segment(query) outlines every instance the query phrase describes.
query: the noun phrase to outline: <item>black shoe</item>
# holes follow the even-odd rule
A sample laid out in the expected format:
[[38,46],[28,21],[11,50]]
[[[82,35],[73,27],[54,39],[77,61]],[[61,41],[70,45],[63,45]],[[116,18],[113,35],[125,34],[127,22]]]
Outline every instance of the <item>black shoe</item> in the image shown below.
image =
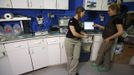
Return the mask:
[[79,75],[79,73],[76,73],[76,75]]

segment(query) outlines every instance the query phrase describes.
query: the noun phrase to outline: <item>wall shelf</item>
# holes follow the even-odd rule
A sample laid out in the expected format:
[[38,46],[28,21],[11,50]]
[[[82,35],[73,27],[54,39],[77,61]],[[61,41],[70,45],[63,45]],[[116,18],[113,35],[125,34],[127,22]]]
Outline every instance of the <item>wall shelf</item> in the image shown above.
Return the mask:
[[12,19],[0,19],[0,22],[12,21],[16,21],[27,20],[31,20],[31,18],[25,17],[15,17]]
[[20,26],[21,26],[23,32],[23,25],[22,21],[25,20],[31,20],[31,18],[25,17],[15,17],[11,19],[0,19],[0,22],[7,22],[11,21],[9,22],[13,21],[11,22],[15,21],[19,21],[20,22]]

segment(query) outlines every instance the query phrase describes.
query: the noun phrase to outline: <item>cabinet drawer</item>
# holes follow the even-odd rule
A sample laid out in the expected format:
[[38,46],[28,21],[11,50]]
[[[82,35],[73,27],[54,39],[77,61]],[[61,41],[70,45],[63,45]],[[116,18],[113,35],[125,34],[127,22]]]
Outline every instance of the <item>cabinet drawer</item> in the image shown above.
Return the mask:
[[27,41],[22,41],[24,42],[17,42],[5,44],[5,47],[7,51],[10,51],[22,49],[27,49],[28,48],[27,43]]
[[33,40],[29,40],[28,43],[29,47],[36,47],[41,46],[41,47],[45,46],[45,43],[43,39],[37,39]]
[[30,50],[30,54],[34,54],[42,52],[45,53],[47,53],[47,48],[43,47],[35,47],[28,49]]
[[55,37],[53,38],[47,38],[47,44],[55,44],[60,43],[59,38],[60,37]]

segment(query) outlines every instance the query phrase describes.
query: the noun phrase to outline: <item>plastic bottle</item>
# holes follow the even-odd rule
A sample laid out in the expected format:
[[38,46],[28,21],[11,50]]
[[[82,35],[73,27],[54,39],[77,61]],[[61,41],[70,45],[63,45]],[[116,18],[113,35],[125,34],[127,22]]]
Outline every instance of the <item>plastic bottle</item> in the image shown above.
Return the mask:
[[14,26],[13,24],[13,31],[14,35],[20,35],[22,31],[21,26],[19,24],[15,24]]

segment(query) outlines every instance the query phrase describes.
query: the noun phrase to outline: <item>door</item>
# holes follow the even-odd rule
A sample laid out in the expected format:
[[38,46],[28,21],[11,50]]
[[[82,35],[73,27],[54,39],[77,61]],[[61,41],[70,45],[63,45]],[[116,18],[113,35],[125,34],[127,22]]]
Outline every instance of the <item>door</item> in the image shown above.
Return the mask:
[[33,66],[34,70],[45,67],[49,66],[48,65],[48,53],[46,40],[40,39],[35,39],[37,40],[33,40],[29,41],[29,45],[30,53],[32,58]]
[[49,61],[49,65],[55,65],[60,64],[60,50],[59,41],[59,37],[55,37],[51,38],[47,38],[48,50]]
[[5,44],[5,47],[8,55],[9,61],[10,63],[14,74],[17,75],[31,71],[32,71],[32,65],[30,55],[28,49],[27,42],[25,41],[21,42],[17,42],[13,43]]
[[29,4],[28,0],[11,0],[13,7],[14,8],[28,8]]
[[64,44],[65,38],[66,37],[60,37],[60,44],[61,56],[61,64],[67,63],[67,58],[65,48]]
[[0,8],[12,8],[11,1],[12,0],[0,0]]
[[56,9],[56,0],[44,0],[44,9]]
[[29,8],[38,9],[43,9],[44,7],[44,0],[29,0]]
[[69,0],[57,0],[57,9],[59,9],[68,10],[69,8]]

